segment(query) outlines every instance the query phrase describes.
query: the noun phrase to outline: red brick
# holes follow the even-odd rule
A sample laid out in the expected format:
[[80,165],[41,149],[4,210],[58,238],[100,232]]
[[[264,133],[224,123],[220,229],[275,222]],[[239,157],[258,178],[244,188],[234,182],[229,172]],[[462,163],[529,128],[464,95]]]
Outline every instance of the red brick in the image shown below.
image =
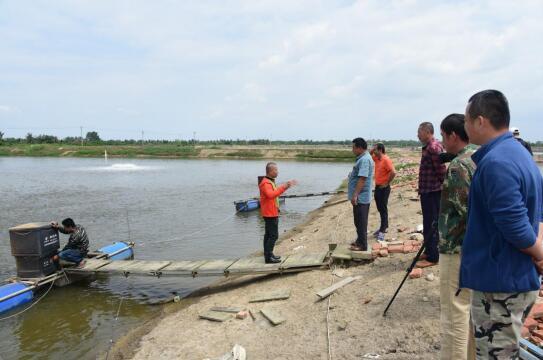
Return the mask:
[[380,250],[381,248],[381,244],[377,243],[373,244],[372,245],[372,250]]
[[420,268],[414,268],[409,275],[409,278],[413,279],[417,278],[421,278],[423,274],[423,270]]
[[404,246],[403,251],[404,255],[405,254],[409,253],[413,251],[413,246],[409,245],[408,246]]
[[388,250],[386,249],[382,249],[379,251],[379,255],[382,257],[388,257]]
[[247,318],[248,314],[248,311],[241,311],[237,313],[236,316],[237,319],[243,319]]
[[372,250],[372,256],[375,258],[379,256],[380,254],[380,250]]
[[403,245],[389,245],[388,248],[388,252],[391,253],[403,253]]

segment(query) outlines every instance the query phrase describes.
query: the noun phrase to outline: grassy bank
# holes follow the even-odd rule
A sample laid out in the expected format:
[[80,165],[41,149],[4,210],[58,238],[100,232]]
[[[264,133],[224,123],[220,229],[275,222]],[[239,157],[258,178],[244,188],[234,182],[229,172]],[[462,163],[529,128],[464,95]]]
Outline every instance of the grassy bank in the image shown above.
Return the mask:
[[49,144],[20,144],[22,145],[0,146],[0,156],[20,156],[43,157],[103,157],[107,149],[108,156],[115,157],[177,157],[181,158],[194,157],[198,156],[201,149],[191,146],[169,145],[151,145],[139,146],[135,145],[119,146],[81,146]]
[[314,161],[352,161],[353,157],[350,148],[339,146],[335,148],[328,146],[248,146],[232,145],[228,146],[206,145],[158,144],[132,145],[84,145],[86,146],[51,144],[18,144],[14,145],[0,145],[0,156],[52,157],[91,157],[102,158],[106,150],[109,157],[130,158],[224,158],[247,159],[284,159]]

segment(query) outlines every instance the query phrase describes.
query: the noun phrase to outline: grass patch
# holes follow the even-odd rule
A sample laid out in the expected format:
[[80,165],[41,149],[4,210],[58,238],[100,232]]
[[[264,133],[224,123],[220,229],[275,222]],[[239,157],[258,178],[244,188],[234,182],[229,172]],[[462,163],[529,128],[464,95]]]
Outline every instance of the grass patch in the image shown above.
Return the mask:
[[298,154],[296,154],[296,158],[300,160],[323,160],[346,161],[353,161],[354,157],[351,151],[335,150],[310,150],[304,151]]
[[419,166],[419,163],[412,162],[414,163],[407,163],[396,165],[395,168],[397,171],[405,169]]
[[251,158],[261,158],[264,156],[263,155],[260,151],[256,150],[238,150],[240,151],[229,152],[225,154],[225,156],[232,157]]

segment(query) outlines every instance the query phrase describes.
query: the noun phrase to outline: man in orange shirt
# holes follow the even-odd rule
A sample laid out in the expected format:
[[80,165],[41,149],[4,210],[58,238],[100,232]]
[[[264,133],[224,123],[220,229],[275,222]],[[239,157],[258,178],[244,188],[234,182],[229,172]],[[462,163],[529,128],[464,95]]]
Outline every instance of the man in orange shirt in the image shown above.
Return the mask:
[[259,182],[260,196],[260,204],[261,214],[265,222],[264,249],[264,253],[265,263],[277,263],[281,262],[280,257],[273,254],[275,243],[278,238],[279,199],[279,196],[292,186],[297,184],[297,180],[291,180],[276,187],[275,180],[278,175],[278,168],[276,163],[271,162],[266,165],[266,176]]
[[386,232],[388,228],[388,201],[391,189],[390,185],[396,175],[394,166],[390,158],[386,155],[385,146],[381,143],[377,143],[370,152],[375,164],[375,187],[374,196],[377,208],[380,214],[381,222],[380,228],[373,235],[380,241],[384,241]]

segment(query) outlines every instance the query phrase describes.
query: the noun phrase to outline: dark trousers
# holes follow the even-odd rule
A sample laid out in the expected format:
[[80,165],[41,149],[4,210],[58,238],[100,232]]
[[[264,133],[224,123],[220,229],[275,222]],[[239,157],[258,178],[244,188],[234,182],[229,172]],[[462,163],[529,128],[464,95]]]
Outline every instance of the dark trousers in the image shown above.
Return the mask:
[[83,256],[81,252],[79,250],[75,249],[66,249],[58,253],[58,255],[62,260],[75,263],[78,264],[83,260]]
[[276,241],[278,238],[278,217],[264,217],[265,224],[264,245],[264,256],[267,260],[273,255],[273,251]]
[[381,224],[379,231],[384,233],[388,228],[388,203],[389,197],[391,190],[390,186],[385,187],[376,187],[374,193],[374,198],[376,203],[377,209],[380,215]]
[[421,206],[423,217],[423,230],[425,250],[424,252],[427,256],[427,260],[431,262],[439,262],[439,257],[438,244],[439,240],[438,236],[438,221],[440,206],[441,191],[437,191],[435,192],[425,193],[420,195]]
[[363,250],[367,250],[367,237],[368,219],[370,204],[358,204],[353,207],[353,211],[354,223],[356,228],[357,234],[357,238],[356,242],[357,246],[363,249]]

